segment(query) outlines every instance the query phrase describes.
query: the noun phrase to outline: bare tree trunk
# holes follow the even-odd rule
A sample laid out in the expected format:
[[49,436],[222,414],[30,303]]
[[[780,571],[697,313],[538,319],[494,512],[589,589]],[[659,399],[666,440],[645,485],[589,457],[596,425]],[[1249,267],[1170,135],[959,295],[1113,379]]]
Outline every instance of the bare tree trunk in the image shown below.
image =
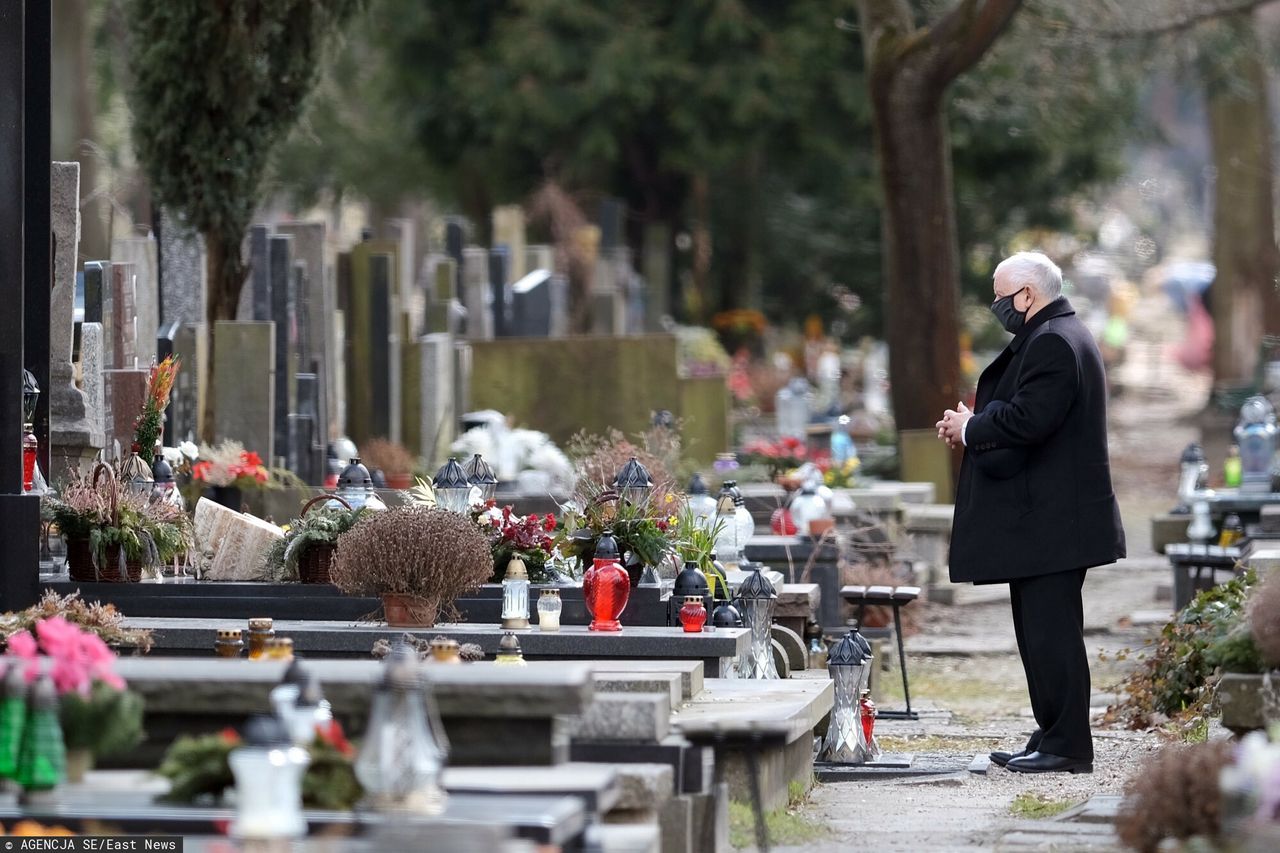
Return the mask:
[[1205,81],[1210,133],[1215,171],[1213,259],[1218,272],[1210,295],[1215,327],[1213,362],[1215,385],[1231,385],[1252,382],[1258,368],[1261,335],[1280,333],[1280,294],[1277,290],[1280,261],[1274,231],[1272,143],[1266,73],[1250,16],[1239,16],[1230,23],[1234,45],[1229,55],[1206,57]]
[[858,6],[868,68],[883,208],[882,222],[891,390],[895,421],[898,429],[930,429],[946,408],[954,408],[960,397],[960,368],[957,309],[959,286],[958,252],[944,93],[951,82],[978,61],[1007,25],[1022,0],[964,0],[928,29],[915,27],[913,10],[905,0],[859,0]]

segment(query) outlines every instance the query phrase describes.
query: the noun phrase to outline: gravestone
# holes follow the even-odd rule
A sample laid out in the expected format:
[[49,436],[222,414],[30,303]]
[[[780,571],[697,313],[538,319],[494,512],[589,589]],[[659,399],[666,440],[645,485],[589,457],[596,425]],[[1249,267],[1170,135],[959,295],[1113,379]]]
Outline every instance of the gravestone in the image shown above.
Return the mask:
[[408,328],[409,333],[416,336],[419,332],[425,308],[425,294],[419,286],[418,278],[415,272],[416,246],[414,220],[405,218],[388,219],[384,226],[387,238],[397,246],[396,256],[398,267],[396,274],[397,290],[393,297],[399,313],[407,315],[412,319]]
[[81,383],[85,400],[85,416],[92,432],[102,436],[103,447],[106,441],[105,356],[105,334],[101,322],[84,322],[81,326]]
[[506,337],[510,335],[508,317],[509,310],[508,293],[510,278],[511,253],[506,247],[500,246],[489,250],[489,281],[491,290],[490,303],[492,310],[494,337]]
[[610,250],[624,245],[625,241],[624,228],[626,208],[624,200],[614,197],[605,197],[600,200],[598,210],[598,223],[600,231],[600,249],[606,253]]
[[219,321],[215,327],[216,342],[213,369],[213,385],[216,404],[214,441],[236,440],[265,460],[274,459],[277,453],[274,445],[275,361],[275,325],[270,322],[245,322]]
[[164,323],[204,323],[207,286],[207,271],[203,237],[189,228],[166,207],[161,210],[159,249],[159,287],[160,321]]
[[275,323],[273,366],[275,381],[274,410],[274,464],[279,464],[279,459],[284,459],[287,466],[291,456],[290,423],[289,414],[295,410],[294,354],[297,346],[293,273],[291,257],[292,237],[285,235],[273,235],[268,238],[269,280],[267,291],[271,301],[269,319]]
[[552,337],[564,337],[570,334],[569,282],[564,275],[557,274],[552,276],[548,283],[550,303],[550,323],[549,332]]
[[338,309],[334,280],[327,261],[326,226],[322,221],[281,224],[276,229],[278,233],[291,235],[294,239],[293,252],[295,259],[306,266],[300,293],[300,320],[305,320],[306,335],[302,355],[302,364],[307,367],[314,361],[319,362],[315,371],[320,380],[325,406],[320,424],[321,444],[338,435],[329,428],[338,421],[337,402],[339,384],[336,313]]
[[465,221],[456,217],[451,217],[446,220],[444,240],[445,248],[445,254],[452,259],[455,265],[455,276],[453,296],[461,301],[464,297],[463,282],[465,231]]
[[167,413],[166,444],[176,446],[183,441],[194,441],[199,434],[201,405],[200,388],[201,369],[207,359],[207,340],[202,323],[181,323],[173,333],[173,349],[182,358],[182,365],[175,379],[169,408]]
[[136,419],[141,412],[146,399],[149,370],[137,368],[121,368],[102,371],[105,390],[105,407],[107,414],[106,428],[104,434],[106,447],[110,450],[117,441],[122,454],[127,454],[132,444]]
[[660,329],[662,324],[662,318],[670,314],[671,251],[672,245],[670,227],[660,224],[651,224],[645,227],[643,247],[642,272],[648,288],[648,297],[646,305],[647,324],[649,329]]
[[467,311],[468,323],[467,336],[474,340],[488,340],[494,337],[493,315],[490,307],[492,298],[490,283],[489,253],[484,248],[468,247],[463,252],[464,256],[462,274],[464,292],[463,301]]
[[137,367],[137,324],[134,301],[136,278],[132,264],[112,262],[111,267],[111,280],[104,306],[105,328],[107,335],[109,369],[133,369]]
[[551,284],[552,274],[548,270],[540,269],[526,275],[512,286],[512,322],[511,335],[518,337],[545,337],[550,334],[551,324]]
[[103,334],[102,354],[104,370],[110,365],[110,343],[107,335],[110,319],[107,311],[109,290],[111,286],[110,261],[91,261],[84,264],[84,305],[83,322],[100,324]]
[[418,340],[418,348],[421,361],[420,380],[420,416],[421,444],[416,449],[425,459],[443,459],[455,437],[457,416],[455,385],[456,358],[453,338],[448,333],[427,334]]
[[268,321],[272,319],[270,228],[264,225],[251,226],[249,239],[250,275],[248,287],[242,288],[242,306],[247,292],[249,301],[249,313],[247,319],[254,321]]
[[76,261],[80,232],[79,191],[79,163],[53,162],[51,174],[51,226],[54,250],[52,290],[50,300],[50,368],[49,372],[50,454],[50,482],[60,482],[69,469],[82,469],[105,444],[101,421],[90,419],[84,394],[76,384],[72,355],[74,328],[74,299],[76,283]]
[[622,334],[624,327],[618,324],[618,316],[617,303],[620,296],[616,265],[612,261],[609,253],[603,253],[595,265],[595,273],[591,295],[592,319],[592,330],[595,334],[608,336]]
[[322,410],[322,383],[315,373],[304,372],[296,374],[297,413],[290,415],[292,423],[291,433],[295,442],[295,458],[291,462],[294,472],[308,485],[323,486],[326,471],[324,464],[324,444],[320,439],[320,421],[319,414]]
[[523,208],[519,205],[506,205],[494,208],[492,215],[492,242],[494,247],[506,247],[509,259],[508,281],[521,280],[532,268],[526,267],[526,226]]
[[134,274],[135,354],[138,367],[149,367],[157,357],[153,348],[160,321],[159,308],[157,243],[149,233],[146,237],[118,238],[112,241],[112,258],[114,263],[122,263],[130,266]]
[[376,437],[399,441],[400,353],[394,299],[396,288],[396,246],[385,241],[365,241],[353,247],[350,259],[349,311],[346,316],[346,338],[349,343],[347,392],[349,396],[347,415],[349,436],[357,445]]
[[526,263],[526,273],[542,269],[554,272],[556,268],[556,252],[553,246],[542,244],[529,245],[525,251]]

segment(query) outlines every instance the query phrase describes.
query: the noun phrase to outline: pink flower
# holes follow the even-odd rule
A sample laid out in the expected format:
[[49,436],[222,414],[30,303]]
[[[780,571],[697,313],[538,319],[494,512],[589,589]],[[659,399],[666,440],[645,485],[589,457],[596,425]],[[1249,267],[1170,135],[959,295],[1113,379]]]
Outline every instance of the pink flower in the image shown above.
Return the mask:
[[7,638],[7,654],[29,660],[36,658],[38,653],[36,639],[27,631],[23,630],[13,634]]
[[36,634],[45,653],[55,658],[76,654],[79,646],[81,631],[79,627],[67,621],[64,617],[56,616],[36,623]]
[[61,696],[75,691],[86,698],[90,694],[91,682],[88,670],[82,663],[71,658],[60,658],[55,661],[50,671],[50,675],[56,689]]

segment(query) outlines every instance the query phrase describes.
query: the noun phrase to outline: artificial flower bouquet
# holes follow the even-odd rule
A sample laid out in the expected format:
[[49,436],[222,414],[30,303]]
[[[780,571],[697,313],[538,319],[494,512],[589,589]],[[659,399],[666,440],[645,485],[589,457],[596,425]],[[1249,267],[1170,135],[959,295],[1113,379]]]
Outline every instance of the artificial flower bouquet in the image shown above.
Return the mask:
[[515,515],[511,506],[497,507],[495,501],[490,500],[486,504],[473,506],[472,517],[490,543],[494,560],[494,573],[490,579],[490,583],[500,583],[512,558],[519,557],[525,564],[531,583],[549,583],[555,578],[548,570],[548,563],[554,558],[557,520],[553,513],[544,517],[535,513],[524,516]]

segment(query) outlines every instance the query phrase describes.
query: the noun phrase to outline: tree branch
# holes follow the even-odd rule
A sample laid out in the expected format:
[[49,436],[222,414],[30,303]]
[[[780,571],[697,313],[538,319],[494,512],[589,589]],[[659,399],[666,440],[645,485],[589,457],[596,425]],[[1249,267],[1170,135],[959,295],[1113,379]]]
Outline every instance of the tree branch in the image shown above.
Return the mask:
[[1187,14],[1170,22],[1152,27],[1124,28],[1089,27],[1051,19],[1042,12],[1028,8],[1029,12],[1051,27],[1085,36],[1118,40],[1149,38],[1180,33],[1194,28],[1203,23],[1220,18],[1250,12],[1258,8],[1273,3],[1277,0],[1243,0],[1233,4]]
[[929,39],[938,51],[939,61],[937,72],[942,83],[946,85],[976,64],[1005,29],[1024,0],[963,0],[931,29]]

